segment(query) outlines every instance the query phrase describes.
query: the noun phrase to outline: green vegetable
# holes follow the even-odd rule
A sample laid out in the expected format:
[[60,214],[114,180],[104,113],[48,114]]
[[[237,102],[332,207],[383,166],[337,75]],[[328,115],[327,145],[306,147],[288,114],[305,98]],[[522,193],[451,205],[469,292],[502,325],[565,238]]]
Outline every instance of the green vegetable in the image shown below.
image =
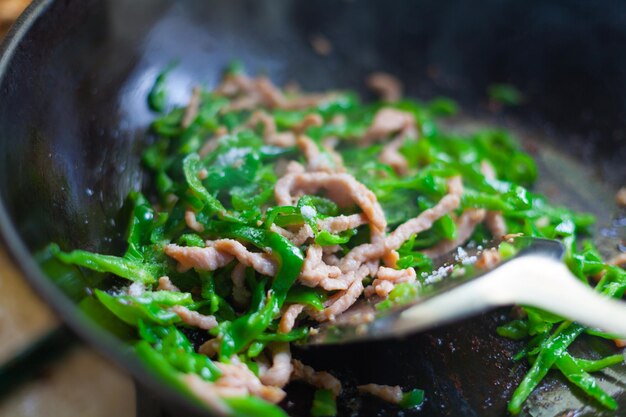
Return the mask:
[[170,64],[167,68],[158,75],[153,86],[150,91],[148,95],[148,102],[150,109],[156,112],[162,112],[165,110],[167,99],[167,92],[165,84],[166,84],[167,78],[172,69],[175,67],[175,64]]
[[128,280],[140,282],[148,284],[156,281],[156,274],[152,273],[153,267],[146,265],[139,261],[116,256],[96,254],[87,251],[77,250],[67,253],[61,251],[58,246],[53,244],[49,248],[55,256],[63,262],[88,268],[98,272],[102,272],[111,273]]
[[497,333],[501,336],[506,337],[510,339],[517,340],[525,339],[528,335],[528,322],[523,320],[515,320],[497,328]]
[[511,414],[518,414],[521,410],[522,404],[534,389],[546,375],[554,363],[566,353],[567,348],[575,339],[579,335],[583,332],[584,328],[581,325],[564,322],[553,336],[548,339],[542,344],[540,352],[535,362],[518,387],[515,391],[508,405],[508,409]]
[[160,353],[168,363],[179,371],[185,373],[194,373],[203,379],[209,381],[214,381],[221,375],[221,371],[217,367],[207,356],[196,353],[193,346],[185,336],[175,326],[156,326],[140,321],[138,323],[139,333],[145,342],[150,343],[156,352]]
[[334,396],[331,390],[325,389],[319,389],[315,391],[312,408],[311,409],[311,416],[316,417],[332,417],[336,416],[337,412],[336,401]]
[[502,104],[514,106],[522,103],[524,99],[523,94],[515,87],[511,85],[507,84],[492,84],[488,90],[488,94],[491,99]]
[[599,387],[595,379],[579,366],[576,360],[572,358],[569,354],[565,353],[556,360],[556,365],[566,378],[584,391],[585,393],[593,398],[608,409],[613,410],[617,409],[617,402],[607,393]]
[[425,396],[424,391],[420,389],[415,389],[405,393],[404,393],[401,401],[398,405],[402,408],[411,408],[418,407],[423,404]]

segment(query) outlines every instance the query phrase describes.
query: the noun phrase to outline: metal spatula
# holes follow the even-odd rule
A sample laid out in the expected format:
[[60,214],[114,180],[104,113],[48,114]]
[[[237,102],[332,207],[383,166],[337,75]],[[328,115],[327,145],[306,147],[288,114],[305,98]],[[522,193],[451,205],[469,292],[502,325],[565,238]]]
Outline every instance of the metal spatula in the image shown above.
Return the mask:
[[[378,312],[372,304],[366,303],[355,306],[336,322],[322,325],[318,333],[309,339],[308,344],[333,344],[400,336],[425,330],[484,312],[497,307],[516,304],[537,307],[576,322],[619,336],[626,336],[626,303],[604,297],[583,283],[570,272],[562,260],[566,248],[558,241],[523,237],[515,239],[514,243],[520,250],[515,256],[491,270],[481,273],[472,272],[456,277],[446,277],[425,287],[425,294],[408,304],[386,312]],[[372,317],[373,313],[375,319],[367,323],[357,323],[355,315]]]

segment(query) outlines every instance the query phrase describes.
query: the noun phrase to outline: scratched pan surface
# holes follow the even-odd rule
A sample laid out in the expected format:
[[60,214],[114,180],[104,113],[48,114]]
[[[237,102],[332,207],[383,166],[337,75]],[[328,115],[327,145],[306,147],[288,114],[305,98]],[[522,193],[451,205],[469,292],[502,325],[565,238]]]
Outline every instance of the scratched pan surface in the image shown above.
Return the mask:
[[[462,102],[466,120],[490,119],[518,130],[539,160],[543,176],[538,188],[562,203],[597,214],[605,228],[601,242],[606,252],[614,251],[623,229],[610,228],[615,187],[626,180],[622,162],[625,156],[623,121],[626,113],[626,5],[619,2],[554,1],[548,2],[485,1],[480,4],[460,1],[303,1],[37,0],[4,46],[0,69],[0,231],[25,277],[79,335],[134,374],[138,384],[140,416],[195,415],[192,407],[141,369],[113,338],[79,318],[70,297],[40,273],[29,254],[53,240],[67,245],[110,252],[120,245],[122,229],[111,221],[129,190],[140,187],[142,177],[137,157],[150,116],[144,98],[157,72],[175,58],[181,63],[171,78],[172,100],[183,103],[196,81],[214,86],[223,67],[233,59],[240,59],[252,72],[266,72],[279,82],[296,79],[307,89],[339,87],[360,89],[366,73],[383,69],[402,78],[410,95],[428,98],[444,93]],[[348,385],[372,381],[426,389],[427,400],[422,409],[404,414],[428,416],[505,416],[505,404],[526,368],[508,359],[520,346],[495,336],[495,327],[506,319],[507,309],[404,339],[361,345],[296,350],[315,367],[335,371]],[[525,416],[557,416],[578,409],[581,416],[603,415],[557,378],[551,377],[528,401]],[[486,116],[485,89],[492,82],[513,82],[527,94],[527,104],[503,116]],[[397,410],[372,399],[356,400],[349,387],[339,414],[364,416],[397,415]],[[626,407],[626,367],[616,367],[602,375],[602,383]],[[311,391],[294,384],[287,407],[295,415],[306,415]],[[610,345],[583,339],[574,347],[583,355],[595,356],[615,351]],[[324,58],[310,50],[310,38],[324,34],[335,48]]]

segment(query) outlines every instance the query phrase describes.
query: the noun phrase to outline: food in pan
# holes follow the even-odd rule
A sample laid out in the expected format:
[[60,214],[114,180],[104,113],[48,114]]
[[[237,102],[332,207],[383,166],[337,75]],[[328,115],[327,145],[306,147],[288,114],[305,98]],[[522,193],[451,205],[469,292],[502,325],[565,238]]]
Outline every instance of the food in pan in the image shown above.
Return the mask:
[[[621,297],[626,289],[626,273],[618,266],[606,263],[591,243],[580,241],[594,221],[591,216],[556,207],[529,190],[537,174],[534,161],[508,132],[494,128],[465,133],[444,127],[437,120],[455,114],[457,105],[447,98],[424,102],[402,98],[402,85],[390,75],[374,73],[367,84],[381,96],[380,102],[364,103],[352,92],[302,93],[296,89],[280,90],[266,76],[250,77],[234,65],[215,89],[195,88],[186,107],[167,108],[166,71],[158,79],[147,101],[158,115],[150,127],[152,141],[143,154],[143,163],[149,176],[143,193],[131,192],[126,251],[118,257],[50,245],[47,258],[101,273],[106,277],[81,304],[87,313],[126,338],[143,360],[172,383],[221,414],[285,415],[277,405],[286,399],[285,386],[296,379],[315,387],[312,416],[335,415],[337,398],[341,401],[342,383],[329,371],[314,369],[292,356],[290,344],[306,339],[321,323],[335,320],[359,299],[367,299],[382,311],[419,295],[425,286],[443,277],[434,260],[453,251],[462,259],[465,245],[477,247],[492,239],[517,234],[563,240],[569,250],[565,260],[575,275],[606,296]],[[529,361],[531,368],[511,398],[508,411],[515,414],[548,372],[559,372],[602,406],[615,410],[617,402],[597,385],[590,373],[623,361],[622,354],[591,360],[570,356],[567,348],[582,332],[605,338],[613,337],[535,309],[518,307],[513,320],[497,329],[500,335],[526,343],[515,359]],[[376,381],[365,381],[358,391],[404,407],[418,407],[429,393],[410,387],[376,385]],[[499,250],[485,251],[476,262],[486,267],[509,255],[511,247],[503,243]]]

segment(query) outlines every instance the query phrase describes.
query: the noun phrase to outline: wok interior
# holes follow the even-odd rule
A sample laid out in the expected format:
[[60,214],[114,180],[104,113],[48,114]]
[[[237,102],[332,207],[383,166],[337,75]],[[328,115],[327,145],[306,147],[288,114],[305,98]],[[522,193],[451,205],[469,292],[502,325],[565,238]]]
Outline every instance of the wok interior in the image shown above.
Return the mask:
[[[390,72],[404,81],[408,95],[429,98],[445,93],[458,99],[470,113],[484,104],[486,87],[493,82],[512,82],[526,94],[527,104],[514,111],[526,123],[546,123],[559,132],[576,132],[566,147],[591,161],[604,160],[597,168],[616,183],[625,179],[619,164],[624,157],[624,131],[617,129],[626,109],[626,56],[621,52],[626,41],[626,15],[580,2],[522,5],[514,1],[487,1],[478,7],[462,2],[347,1],[285,2],[261,1],[86,0],[52,2],[19,45],[0,82],[0,194],[10,219],[26,247],[34,252],[53,240],[65,247],[110,252],[121,246],[124,223],[115,217],[129,190],[140,188],[142,177],[138,155],[151,116],[144,99],[158,72],[174,60],[179,62],[168,83],[171,101],[184,104],[194,84],[216,85],[225,66],[236,58],[252,73],[266,73],[280,84],[295,79],[307,90],[338,88],[361,89],[365,76],[376,69]],[[346,381],[376,381],[424,388],[431,394],[425,406],[431,415],[500,415],[521,371],[509,376],[508,354],[516,346],[494,335],[499,315],[491,315],[402,341],[380,342],[367,347],[335,348],[301,352],[316,368],[334,368]],[[316,54],[310,46],[311,38],[322,35],[330,40],[334,49],[328,57]],[[360,410],[376,415],[380,407],[378,403]],[[27,276],[39,288],[43,276]],[[68,303],[61,298],[49,298],[53,304]],[[371,358],[397,358],[382,362]]]

